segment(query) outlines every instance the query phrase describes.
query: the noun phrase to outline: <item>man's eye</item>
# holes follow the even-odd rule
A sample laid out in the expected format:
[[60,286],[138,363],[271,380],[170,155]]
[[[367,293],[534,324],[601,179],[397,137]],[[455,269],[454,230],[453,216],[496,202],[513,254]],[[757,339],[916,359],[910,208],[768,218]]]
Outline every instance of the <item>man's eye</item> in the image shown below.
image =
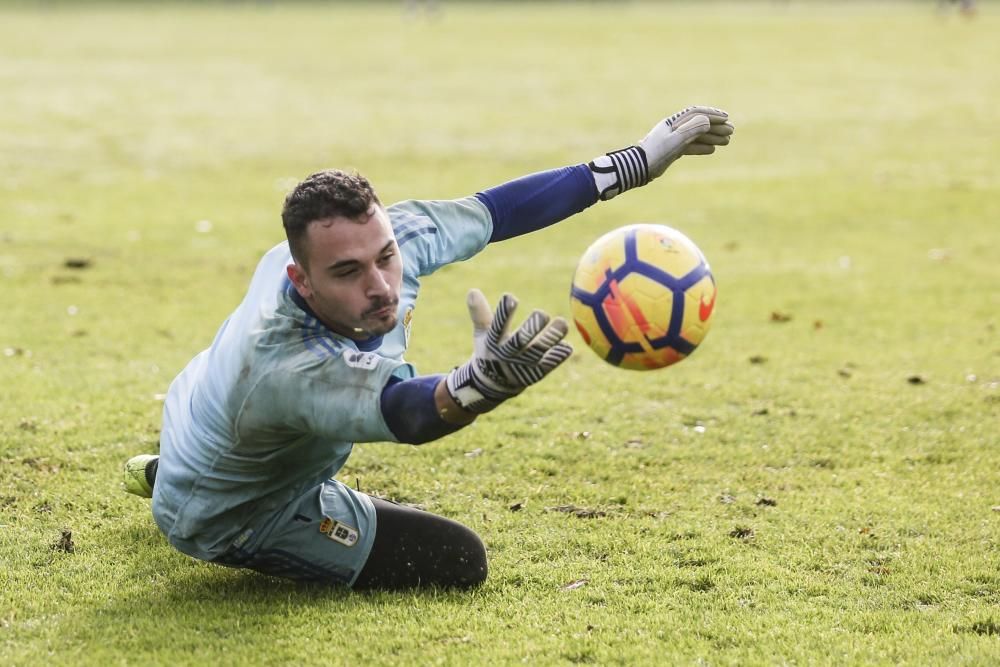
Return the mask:
[[395,254],[396,253],[388,253],[384,255],[379,259],[379,260],[381,264],[385,264],[389,262]]

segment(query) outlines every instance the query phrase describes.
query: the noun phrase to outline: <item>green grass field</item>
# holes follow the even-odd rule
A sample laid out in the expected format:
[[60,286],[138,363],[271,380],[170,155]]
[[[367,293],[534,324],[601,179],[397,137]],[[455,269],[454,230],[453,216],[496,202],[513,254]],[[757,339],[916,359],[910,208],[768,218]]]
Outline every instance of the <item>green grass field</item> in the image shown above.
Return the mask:
[[[5,3],[0,8],[0,665],[75,664],[997,664],[1000,660],[1000,132],[1000,6],[983,2],[974,21],[935,12],[934,3],[595,3],[445,4],[437,19],[405,18],[400,4],[97,5]],[[578,353],[545,383],[459,434],[423,447],[359,445],[341,480],[463,521],[481,534],[490,551],[491,579],[478,591],[361,594],[303,586],[200,563],[171,549],[152,522],[147,502],[118,491],[119,466],[130,455],[155,450],[165,387],[238,303],[260,254],[283,238],[279,215],[283,195],[298,179],[325,166],[358,167],[387,200],[459,197],[525,173],[582,161],[637,140],[659,119],[692,102],[728,108],[738,128],[733,144],[710,158],[684,158],[653,185],[587,211],[561,226],[491,247],[473,261],[443,270],[425,281],[408,357],[425,373],[462,363],[472,348],[463,297],[469,287],[517,293],[524,304],[568,315],[568,285],[576,260],[598,234],[631,222],[662,222],[685,230],[709,256],[721,291],[713,331],[693,358],[659,373],[625,372],[606,366],[572,333]]]

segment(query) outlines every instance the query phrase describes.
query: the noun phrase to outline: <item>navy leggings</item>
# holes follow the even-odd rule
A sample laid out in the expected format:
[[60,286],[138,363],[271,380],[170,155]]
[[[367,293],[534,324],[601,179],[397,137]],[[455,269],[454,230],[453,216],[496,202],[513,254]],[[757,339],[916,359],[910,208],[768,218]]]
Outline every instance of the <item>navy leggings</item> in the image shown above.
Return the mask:
[[462,588],[474,587],[484,582],[488,571],[485,547],[475,532],[459,523],[443,517],[377,498],[372,498],[377,517],[377,528],[371,552],[365,565],[355,582],[353,589],[406,589],[432,585],[441,587]]

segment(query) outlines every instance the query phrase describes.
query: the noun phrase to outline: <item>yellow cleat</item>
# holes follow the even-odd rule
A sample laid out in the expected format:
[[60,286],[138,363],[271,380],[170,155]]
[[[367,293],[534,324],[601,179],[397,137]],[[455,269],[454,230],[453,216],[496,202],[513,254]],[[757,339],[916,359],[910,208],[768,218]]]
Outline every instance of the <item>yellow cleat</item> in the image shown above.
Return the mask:
[[159,460],[157,455],[142,454],[132,457],[125,464],[123,468],[123,475],[122,488],[128,493],[146,498],[152,498],[153,483],[150,477],[155,478],[155,466],[150,476],[148,468],[149,464]]

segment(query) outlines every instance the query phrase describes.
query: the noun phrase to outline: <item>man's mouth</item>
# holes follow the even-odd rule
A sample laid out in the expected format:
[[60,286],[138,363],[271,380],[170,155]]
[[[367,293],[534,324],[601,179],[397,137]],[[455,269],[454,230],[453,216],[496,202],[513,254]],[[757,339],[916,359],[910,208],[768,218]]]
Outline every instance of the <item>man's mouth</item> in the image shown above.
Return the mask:
[[391,303],[382,304],[367,310],[363,314],[364,318],[384,319],[394,314],[398,305],[398,300]]

